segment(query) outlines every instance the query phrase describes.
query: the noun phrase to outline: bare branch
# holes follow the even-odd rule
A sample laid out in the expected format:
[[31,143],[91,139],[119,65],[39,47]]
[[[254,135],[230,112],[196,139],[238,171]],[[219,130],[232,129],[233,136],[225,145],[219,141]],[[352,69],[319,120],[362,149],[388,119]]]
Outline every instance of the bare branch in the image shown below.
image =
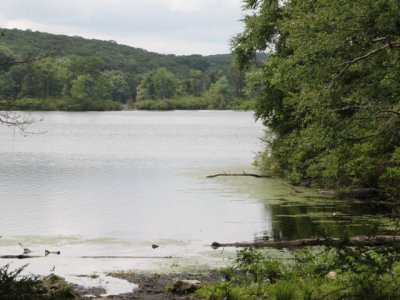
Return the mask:
[[372,42],[377,42],[381,41],[386,40],[390,37],[388,36],[384,36],[386,37],[375,38],[377,39],[372,40]]
[[335,112],[345,111],[354,110],[373,109],[378,113],[388,113],[398,115],[400,115],[400,111],[393,109],[386,108],[384,109],[380,109],[378,105],[375,105],[372,104],[368,105],[356,105],[344,107],[332,110]]
[[[344,62],[334,66],[336,67],[345,66],[341,71],[341,72],[334,77],[329,85],[326,89],[328,89],[332,86],[334,81],[343,75],[348,69],[351,66],[359,61],[366,59],[371,56],[382,51],[389,48],[391,49],[396,48],[400,48],[400,43],[388,41],[388,43],[381,47],[371,51],[359,57],[357,57],[349,61]],[[378,41],[387,39],[387,37],[382,37],[372,41]]]
[[18,113],[10,111],[2,111],[4,112],[0,112],[0,125],[6,126],[11,128],[18,129],[20,133],[25,135],[26,134],[33,133],[35,132],[30,132],[27,130],[28,126],[35,122],[35,120],[34,119],[29,117],[30,116],[23,116]]
[[224,176],[230,177],[228,176],[246,176],[258,178],[270,178],[273,176],[263,175],[256,174],[250,173],[245,173],[243,170],[243,173],[223,173],[206,176],[206,178],[212,178]]
[[378,110],[379,112],[384,113],[389,113],[393,114],[400,115],[400,111],[394,110]]
[[336,67],[343,66],[345,65],[345,68],[335,77],[337,78],[341,76],[350,66],[356,63],[361,60],[363,60],[374,54],[378,53],[390,47],[391,44],[389,43],[379,48],[369,52],[366,54],[362,56],[355,58],[352,60],[336,65]]

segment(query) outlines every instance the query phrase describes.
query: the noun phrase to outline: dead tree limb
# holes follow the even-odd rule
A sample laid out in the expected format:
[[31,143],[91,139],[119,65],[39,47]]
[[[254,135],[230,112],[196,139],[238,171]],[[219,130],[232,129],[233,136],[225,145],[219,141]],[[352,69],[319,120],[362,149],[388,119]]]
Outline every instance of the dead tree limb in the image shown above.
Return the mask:
[[223,176],[227,176],[227,177],[231,176],[235,177],[236,176],[245,176],[259,178],[270,178],[273,176],[265,175],[261,175],[252,173],[248,173],[242,172],[244,173],[222,173],[206,176],[206,178],[214,178]]
[[180,258],[182,257],[170,256],[82,256],[79,258],[88,259],[173,259]]
[[360,236],[356,236],[345,240],[337,238],[327,239],[302,239],[283,241],[275,241],[253,242],[247,242],[239,243],[241,242],[231,243],[224,243],[212,242],[211,247],[215,249],[226,247],[247,248],[247,247],[258,248],[267,248],[267,247],[279,249],[287,248],[288,249],[295,249],[310,246],[338,246],[344,244],[350,246],[383,246],[385,245],[400,246],[400,236],[378,236],[374,237]]
[[0,256],[0,259],[26,259],[35,258],[44,257],[42,256],[37,256],[21,254],[22,255],[4,255]]
[[[179,258],[181,257],[171,256],[82,256],[79,258],[88,259],[88,258],[95,259],[174,259]],[[22,255],[4,255],[0,256],[0,259],[23,259],[38,258],[42,258],[46,256],[37,256],[21,254]]]
[[[269,175],[261,175],[253,173],[247,173],[243,171],[243,173],[222,173],[206,176],[206,178],[226,177],[243,177],[243,176],[259,178],[273,178],[273,176]],[[299,190],[294,186],[290,184],[285,182],[281,182],[282,184],[287,186],[292,189],[295,193],[301,193],[301,191]]]

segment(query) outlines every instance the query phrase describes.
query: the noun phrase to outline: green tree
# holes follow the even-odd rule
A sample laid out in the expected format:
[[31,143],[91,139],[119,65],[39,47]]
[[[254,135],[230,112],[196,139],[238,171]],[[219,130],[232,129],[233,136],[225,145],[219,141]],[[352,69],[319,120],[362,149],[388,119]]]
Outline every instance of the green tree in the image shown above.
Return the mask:
[[[0,45],[0,73],[5,81],[0,84],[0,96],[3,98],[0,100],[6,99],[11,97],[14,98],[16,97],[16,83],[10,74],[5,74],[6,71],[17,62],[15,57],[9,48],[3,45]],[[33,121],[31,118],[27,118],[17,113],[9,111],[0,111],[0,125],[18,129],[21,132],[25,133],[29,125],[33,123]],[[0,30],[0,38],[4,38],[4,33]],[[7,89],[9,93],[11,90],[11,94],[7,94]],[[9,106],[8,102],[5,108]],[[23,59],[18,62],[23,62]],[[0,270],[0,272],[4,270]]]
[[238,64],[234,61],[230,64],[229,68],[231,80],[233,84],[232,84],[234,88],[236,98],[237,97],[242,97],[244,96],[245,82],[245,78],[246,72],[248,68],[240,68]]
[[199,70],[190,70],[188,78],[184,81],[184,88],[186,93],[190,95],[199,96],[201,96],[203,92],[203,84],[204,86],[203,79],[203,75],[201,71]]
[[145,74],[140,84],[137,89],[137,96],[138,100],[147,99],[159,99],[172,98],[176,96],[178,92],[179,82],[175,75],[169,71],[165,68],[161,67],[149,72]]
[[72,81],[71,86],[71,95],[74,99],[83,101],[86,100],[96,100],[97,96],[96,82],[92,76],[90,75],[79,75],[76,79]]
[[130,96],[129,89],[124,73],[120,71],[114,70],[108,71],[108,70],[101,73],[96,83],[97,87],[98,94],[100,99],[111,100],[122,103],[126,103]]
[[22,67],[24,70],[24,76],[23,80],[21,84],[21,89],[19,97],[28,97],[41,98],[58,97],[61,95],[62,87],[63,86],[62,81],[54,65],[56,60],[50,58],[39,60],[29,63],[23,65]]
[[397,0],[330,1],[326,0],[307,1],[303,0],[280,1],[276,0],[245,0],[244,7],[248,14],[244,19],[246,29],[232,40],[232,44],[239,66],[244,67],[253,59],[257,51],[271,50],[270,59],[261,66],[259,75],[250,77],[250,84],[257,88],[260,95],[257,106],[257,116],[262,119],[271,131],[266,152],[260,156],[259,165],[298,183],[312,182],[318,185],[362,191],[383,194],[395,198],[400,196],[399,189],[393,189],[393,180],[388,180],[400,167],[398,160],[393,156],[400,145],[400,91],[398,81],[400,74],[400,6]]
[[229,96],[229,83],[226,77],[224,76],[223,76],[216,81],[216,82],[211,84],[209,89],[208,94],[211,96],[219,97],[223,97],[225,98]]
[[79,75],[90,75],[94,80],[98,78],[101,72],[102,64],[102,60],[98,57],[92,56],[84,57],[73,55],[59,60],[58,65],[58,70],[60,75],[64,80],[63,95],[67,97],[71,96],[72,82],[77,79]]

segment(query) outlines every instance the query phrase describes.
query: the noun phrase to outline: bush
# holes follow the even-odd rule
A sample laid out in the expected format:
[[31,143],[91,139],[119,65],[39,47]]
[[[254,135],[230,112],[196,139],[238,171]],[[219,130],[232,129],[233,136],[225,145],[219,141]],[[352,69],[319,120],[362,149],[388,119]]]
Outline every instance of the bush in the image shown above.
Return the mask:
[[22,271],[25,269],[26,265],[11,272],[8,265],[0,268],[0,299],[4,300],[58,300],[75,299],[79,299],[74,293],[72,287],[65,282],[64,278],[52,274],[42,279],[37,276],[31,276],[21,275]]
[[50,299],[47,295],[47,290],[43,286],[41,281],[38,277],[32,276],[22,276],[21,273],[25,267],[22,267],[11,272],[8,265],[0,268],[0,298],[4,300],[8,300],[41,299]]
[[196,294],[207,299],[274,299],[278,300],[297,299],[400,299],[400,256],[397,249],[385,247],[375,248],[353,248],[344,246],[339,248],[316,250],[307,249],[296,252],[294,256],[294,262],[283,263],[269,258],[254,249],[246,249],[238,251],[235,263],[222,271],[225,276],[225,280],[216,284],[202,287]]
[[100,111],[121,110],[121,104],[110,100],[93,101],[95,100],[83,100],[56,98],[47,98],[43,99],[35,98],[22,98],[17,100],[9,101],[0,101],[0,109],[7,110],[16,110],[39,111]]
[[159,110],[161,111],[166,110],[229,110],[233,109],[236,110],[247,110],[253,108],[254,102],[246,100],[234,98],[226,98],[206,96],[199,97],[187,96],[186,97],[176,98],[171,99],[149,100],[141,100],[136,102],[135,108],[139,110]]

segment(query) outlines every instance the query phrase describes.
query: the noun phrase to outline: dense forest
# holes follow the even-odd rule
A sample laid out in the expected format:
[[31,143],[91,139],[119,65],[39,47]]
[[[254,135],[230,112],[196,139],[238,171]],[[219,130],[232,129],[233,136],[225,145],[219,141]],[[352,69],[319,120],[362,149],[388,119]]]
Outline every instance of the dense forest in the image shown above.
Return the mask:
[[[232,54],[206,56],[196,55],[185,56],[163,55],[118,44],[114,41],[88,40],[77,36],[73,37],[37,32],[5,29],[1,29],[0,48],[0,63],[2,67],[0,73],[0,90],[1,108],[6,109],[39,110],[99,110],[120,109],[122,104],[128,103],[139,109],[201,109],[214,108],[225,109],[239,106],[245,100],[244,85],[244,72],[239,70],[232,61]],[[265,55],[258,55],[259,60],[265,59]]]
[[246,0],[244,6],[247,15],[244,19],[246,29],[231,41],[239,65],[245,69],[249,60],[253,58],[256,52],[268,49],[273,53],[261,67],[249,72],[247,85],[259,94],[255,113],[262,119],[269,130],[265,139],[267,146],[265,152],[260,154],[258,164],[261,169],[287,178],[295,184],[322,186],[342,190],[342,195],[365,197],[383,197],[398,200],[400,196],[400,37],[400,9],[398,1],[389,0],[337,1],[322,0],[308,1]]

